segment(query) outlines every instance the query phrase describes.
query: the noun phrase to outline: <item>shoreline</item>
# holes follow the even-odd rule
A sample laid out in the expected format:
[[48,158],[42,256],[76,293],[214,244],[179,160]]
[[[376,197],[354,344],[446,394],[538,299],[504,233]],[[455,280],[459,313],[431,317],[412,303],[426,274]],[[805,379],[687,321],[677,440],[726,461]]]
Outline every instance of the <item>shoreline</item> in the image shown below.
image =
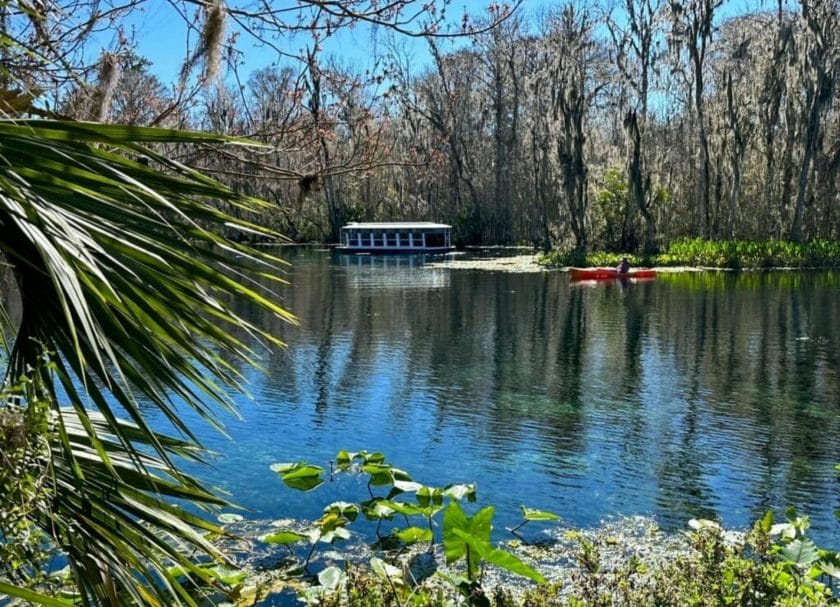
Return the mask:
[[[516,273],[568,272],[571,266],[549,267],[540,264],[536,261],[537,254],[522,254],[498,257],[460,259],[461,254],[455,254],[452,258],[430,261],[423,267],[432,268],[446,268],[460,270],[477,270]],[[836,268],[778,266],[774,267],[763,267],[731,268],[708,266],[655,266],[650,268],[661,274],[713,272],[771,272],[816,271],[820,270],[831,271]]]

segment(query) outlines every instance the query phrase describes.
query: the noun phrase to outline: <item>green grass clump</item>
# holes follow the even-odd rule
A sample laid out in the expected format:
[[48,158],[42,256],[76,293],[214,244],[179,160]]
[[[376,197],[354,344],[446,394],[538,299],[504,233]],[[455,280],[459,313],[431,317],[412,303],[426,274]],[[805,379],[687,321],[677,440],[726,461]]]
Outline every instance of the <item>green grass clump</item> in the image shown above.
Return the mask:
[[759,241],[713,241],[695,238],[678,240],[669,244],[663,253],[656,255],[645,255],[599,252],[584,253],[580,251],[551,251],[540,256],[538,262],[548,267],[566,267],[616,266],[625,255],[634,267],[655,266],[687,266],[738,269],[775,268],[785,267],[794,268],[831,268],[840,267],[840,241],[816,240],[805,243],[796,243],[777,240]]

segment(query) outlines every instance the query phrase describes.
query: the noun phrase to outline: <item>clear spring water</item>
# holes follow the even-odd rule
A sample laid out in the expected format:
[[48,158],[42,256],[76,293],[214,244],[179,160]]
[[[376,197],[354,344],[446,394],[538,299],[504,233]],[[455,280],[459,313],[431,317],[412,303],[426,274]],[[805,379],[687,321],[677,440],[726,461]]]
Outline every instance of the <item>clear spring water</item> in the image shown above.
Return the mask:
[[275,324],[289,348],[264,354],[265,373],[246,371],[253,400],[238,399],[244,422],[226,418],[230,441],[206,428],[202,435],[207,446],[219,453],[213,467],[198,472],[249,509],[249,519],[316,518],[329,501],[364,499],[367,489],[359,482],[328,483],[308,494],[287,489],[269,468],[271,463],[304,460],[327,467],[339,449],[380,451],[420,482],[436,486],[459,482],[477,482],[479,503],[497,506],[496,529],[517,524],[520,505],[557,512],[568,525],[589,526],[610,515],[647,514],[669,528],[683,528],[691,517],[719,518],[726,526],[743,527],[772,507],[779,517],[789,505],[811,516],[815,540],[839,548],[836,511],[840,505],[840,483],[834,467],[840,458],[840,274],[827,272],[713,273],[662,275],[652,282],[574,285],[562,271],[525,274],[427,267],[422,257],[342,257],[329,251],[291,249],[284,253],[292,263],[283,303],[301,319],[299,328]]

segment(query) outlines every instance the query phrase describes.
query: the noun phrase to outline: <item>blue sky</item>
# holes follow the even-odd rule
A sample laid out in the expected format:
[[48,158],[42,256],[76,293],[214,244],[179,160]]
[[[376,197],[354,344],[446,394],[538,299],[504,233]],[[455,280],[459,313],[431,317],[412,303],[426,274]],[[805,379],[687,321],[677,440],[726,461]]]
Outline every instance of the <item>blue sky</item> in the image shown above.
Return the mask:
[[[178,73],[188,49],[195,44],[195,34],[188,40],[186,27],[181,17],[175,13],[170,3],[154,0],[141,5],[142,9],[132,17],[130,24],[138,44],[138,52],[152,61],[152,70],[165,84],[177,81]],[[370,27],[363,25],[352,29],[346,28],[331,38],[325,45],[326,54],[338,56],[341,61],[366,67],[370,64],[378,41],[380,51],[384,51],[384,36],[382,32],[375,36]],[[244,80],[254,71],[272,64],[288,62],[271,49],[260,46],[247,34],[242,33],[236,46],[243,53],[244,63],[240,68],[240,75]],[[458,22],[465,11],[475,16],[485,16],[490,0],[462,0],[449,6],[448,13],[452,20]],[[726,0],[720,14],[728,16],[761,8],[772,10],[776,3],[759,0]],[[288,37],[276,43],[290,53],[297,54],[312,41],[306,33]],[[527,18],[549,7],[561,4],[562,0],[524,0],[520,8]],[[400,36],[400,42],[417,55],[418,64],[429,61],[427,47],[422,40]],[[114,47],[116,40],[115,32],[105,32],[90,47],[91,52],[98,54],[101,49]],[[293,4],[288,0],[282,0],[288,4]],[[282,3],[274,2],[274,7]]]

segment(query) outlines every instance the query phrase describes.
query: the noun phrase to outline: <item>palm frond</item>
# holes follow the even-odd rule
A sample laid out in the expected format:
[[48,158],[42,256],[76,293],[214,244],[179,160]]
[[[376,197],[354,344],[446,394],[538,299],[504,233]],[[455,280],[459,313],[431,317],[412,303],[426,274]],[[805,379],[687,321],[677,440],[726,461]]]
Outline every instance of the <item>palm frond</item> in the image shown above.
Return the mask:
[[[59,393],[65,394],[67,410],[57,411],[57,439],[51,460],[56,500],[40,522],[68,555],[85,604],[171,604],[191,600],[167,570],[175,562],[210,583],[207,572],[191,566],[177,542],[189,545],[213,559],[224,559],[199,533],[217,529],[195,514],[166,502],[170,497],[208,508],[226,503],[179,469],[175,458],[200,458],[201,450],[195,432],[183,422],[177,408],[188,406],[219,428],[219,410],[234,410],[226,389],[243,388],[240,367],[259,363],[255,347],[281,345],[280,340],[236,311],[231,302],[243,300],[286,322],[296,322],[273,285],[283,285],[284,263],[269,252],[224,238],[225,230],[237,230],[279,243],[283,236],[220,210],[223,204],[254,216],[268,203],[236,193],[160,152],[158,146],[194,144],[242,145],[246,142],[209,134],[72,122],[0,120],[0,253],[13,268],[24,309],[5,373],[10,379],[30,371],[45,350],[51,356],[53,372],[43,382],[55,403]],[[183,438],[175,439],[153,430],[139,401],[155,406]]]

